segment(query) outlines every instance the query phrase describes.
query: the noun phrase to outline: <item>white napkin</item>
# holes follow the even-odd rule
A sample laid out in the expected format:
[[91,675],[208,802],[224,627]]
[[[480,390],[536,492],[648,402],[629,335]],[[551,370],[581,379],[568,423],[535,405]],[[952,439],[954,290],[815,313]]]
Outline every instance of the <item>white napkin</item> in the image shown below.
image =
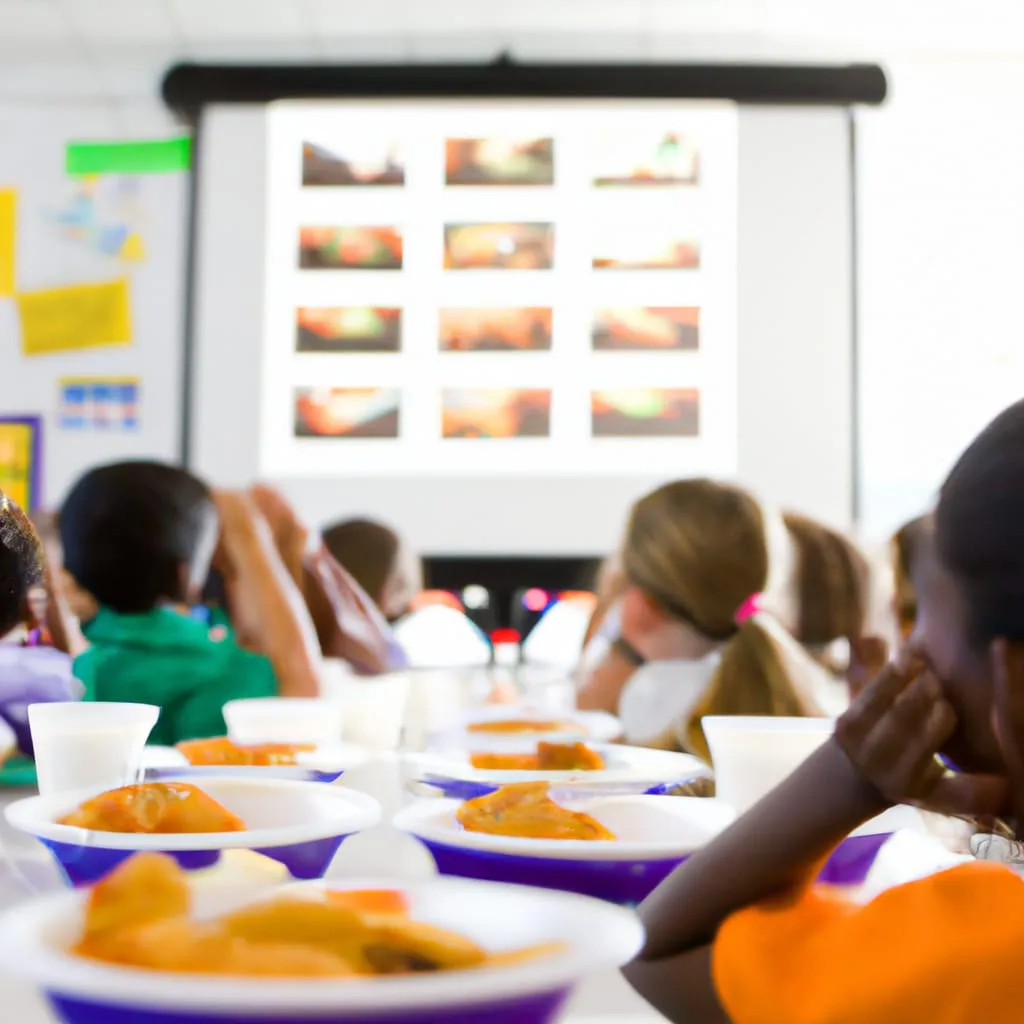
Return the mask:
[[971,860],[971,856],[952,853],[936,838],[914,830],[901,830],[894,833],[881,848],[857,896],[858,901],[867,902],[888,889],[920,879]]
[[1016,872],[1024,874],[1024,842],[1009,839],[993,834],[979,834],[971,837],[970,845],[971,851],[977,860],[1005,864]]

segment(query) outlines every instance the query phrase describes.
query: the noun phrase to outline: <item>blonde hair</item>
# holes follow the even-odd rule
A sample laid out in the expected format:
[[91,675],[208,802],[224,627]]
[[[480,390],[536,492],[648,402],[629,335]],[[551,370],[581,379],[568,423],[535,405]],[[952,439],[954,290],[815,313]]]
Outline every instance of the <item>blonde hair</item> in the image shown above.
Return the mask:
[[702,636],[722,643],[719,663],[705,692],[684,721],[673,724],[672,732],[677,744],[707,759],[708,749],[699,721],[706,715],[736,715],[810,716],[820,714],[801,676],[809,660],[780,628],[758,613],[737,624],[737,612],[748,598],[765,590],[769,576],[769,549],[765,517],[757,501],[743,489],[702,479],[671,482],[648,495],[634,506],[627,528],[622,555],[625,577],[673,618],[686,622]]
[[868,559],[849,538],[813,519],[787,512],[783,518],[796,550],[795,580],[799,611],[792,633],[798,641],[811,648],[820,648],[840,639],[852,640],[862,637],[868,616],[871,593],[871,572]]

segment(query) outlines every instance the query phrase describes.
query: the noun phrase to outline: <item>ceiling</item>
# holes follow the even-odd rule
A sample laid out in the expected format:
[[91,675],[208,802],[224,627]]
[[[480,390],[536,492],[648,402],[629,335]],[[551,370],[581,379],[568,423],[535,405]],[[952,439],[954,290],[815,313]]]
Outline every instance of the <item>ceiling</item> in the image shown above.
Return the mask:
[[773,0],[333,0],[0,0],[0,99],[154,96],[164,67],[176,61],[375,61],[484,60],[506,51],[523,60],[828,59],[878,59],[897,52],[1024,56],[1024,11],[1017,0]]

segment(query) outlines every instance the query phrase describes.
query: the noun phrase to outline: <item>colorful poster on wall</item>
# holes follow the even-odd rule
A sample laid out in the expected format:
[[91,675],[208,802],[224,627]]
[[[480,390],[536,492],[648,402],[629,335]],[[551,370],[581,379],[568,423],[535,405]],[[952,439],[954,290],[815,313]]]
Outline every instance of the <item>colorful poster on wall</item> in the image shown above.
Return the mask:
[[17,200],[17,191],[12,188],[2,188],[0,192],[0,297],[9,297],[14,294],[16,279]]
[[41,478],[42,422],[39,416],[1,416],[0,421],[0,490],[25,510],[34,511],[41,502],[40,482]]
[[21,293],[16,296],[20,314],[23,356],[34,356],[128,344],[132,341],[132,330],[128,281],[123,279],[97,284],[86,284]]
[[140,383],[138,378],[69,378],[60,380],[60,398],[59,423],[61,428],[67,430],[137,430],[139,425],[139,405]]

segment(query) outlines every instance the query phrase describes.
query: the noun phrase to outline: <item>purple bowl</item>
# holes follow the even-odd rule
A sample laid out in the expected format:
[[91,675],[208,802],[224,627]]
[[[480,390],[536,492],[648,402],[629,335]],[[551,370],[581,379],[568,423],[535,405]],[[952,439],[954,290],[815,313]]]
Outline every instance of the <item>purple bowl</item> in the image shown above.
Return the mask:
[[245,850],[261,854],[283,865],[297,879],[308,880],[323,877],[345,838],[378,823],[381,813],[379,802],[368,796],[347,789],[279,779],[225,776],[207,777],[199,787],[247,824],[244,831],[220,833],[130,834],[88,830],[59,823],[62,818],[97,793],[92,791],[34,797],[14,802],[4,812],[10,825],[34,837],[48,849],[69,884],[75,887],[99,880],[136,852],[160,852],[173,857],[186,870],[201,870],[215,865],[225,850]]
[[[77,845],[40,838],[40,842],[49,850],[67,883],[74,888],[97,882],[134,854],[134,850],[110,849],[95,845]],[[302,880],[320,879],[325,875],[341,844],[351,833],[286,846],[252,849],[283,865],[294,878]],[[222,850],[157,850],[173,857],[183,869],[190,871],[207,869],[217,864],[221,858]]]
[[[439,1011],[428,1009],[399,1014],[373,1014],[358,1016],[343,1013],[315,1017],[315,1024],[484,1024],[547,1024],[556,1020],[570,993],[570,989],[560,989],[553,992],[540,994],[498,1004],[489,1003]],[[69,1024],[303,1024],[296,1016],[272,1017],[245,1015],[228,1016],[184,1013],[167,1013],[127,1006],[115,1007],[102,1003],[87,1002],[46,993],[58,1019]]]
[[819,883],[844,886],[854,886],[863,884],[880,850],[893,833],[851,836],[842,841],[827,861],[817,879]]
[[420,839],[431,854],[441,875],[516,884],[575,893],[630,907],[638,906],[686,857],[641,862],[631,861],[586,861],[520,856],[443,845]]
[[[401,885],[414,919],[450,928],[496,948],[556,944],[561,948],[549,954],[484,970],[467,970],[376,979],[247,978],[153,971],[77,957],[52,941],[55,934],[74,936],[81,927],[86,894],[71,892],[55,893],[8,908],[0,921],[0,959],[7,972],[44,992],[59,1019],[70,1024],[485,1024],[547,1024],[557,1019],[573,988],[594,973],[612,971],[634,958],[643,943],[643,929],[635,915],[599,902],[565,894],[434,877]],[[191,893],[197,915],[224,912],[223,895],[197,885]],[[298,890],[393,888],[394,879],[353,879],[344,884],[308,883]],[[265,890],[247,897],[259,902],[275,897]]]

